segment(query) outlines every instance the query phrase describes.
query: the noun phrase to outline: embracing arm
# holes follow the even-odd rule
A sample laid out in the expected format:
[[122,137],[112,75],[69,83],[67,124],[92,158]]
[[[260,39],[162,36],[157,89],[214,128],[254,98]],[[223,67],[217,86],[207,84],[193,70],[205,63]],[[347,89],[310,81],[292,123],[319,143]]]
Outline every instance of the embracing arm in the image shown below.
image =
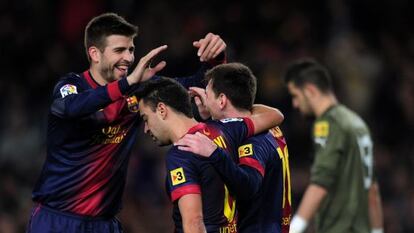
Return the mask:
[[253,106],[252,113],[251,117],[250,117],[253,122],[254,126],[254,134],[256,134],[264,131],[279,125],[283,122],[284,118],[283,114],[277,109],[272,107],[260,104],[254,104]]
[[208,157],[216,171],[219,173],[223,180],[232,192],[236,195],[238,199],[248,199],[258,191],[261,185],[264,173],[263,167],[259,164],[258,169],[243,165],[237,165],[225,151],[220,148],[210,139],[205,135],[198,132],[194,134],[187,134],[175,143],[173,144],[183,151],[188,151],[203,157]]
[[178,204],[179,208],[182,218],[183,228],[185,233],[205,233],[206,229],[203,220],[202,205],[201,194],[188,194],[183,196],[178,200]]

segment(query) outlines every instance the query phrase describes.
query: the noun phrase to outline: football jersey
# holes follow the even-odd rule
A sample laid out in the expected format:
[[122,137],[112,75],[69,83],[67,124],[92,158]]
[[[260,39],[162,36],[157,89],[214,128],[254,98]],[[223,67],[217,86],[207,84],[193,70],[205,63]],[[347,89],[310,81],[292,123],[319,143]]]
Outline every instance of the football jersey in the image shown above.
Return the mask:
[[238,147],[238,152],[232,156],[232,160],[226,158],[219,153],[213,154],[210,158],[214,167],[221,175],[225,183],[229,188],[230,192],[235,195],[237,200],[238,222],[238,230],[242,233],[288,232],[291,216],[291,196],[290,173],[288,156],[288,152],[285,139],[279,127],[275,127],[268,132],[259,134],[249,138]]
[[313,128],[313,136],[315,144],[315,159],[311,171],[311,182],[319,185],[327,189],[328,193],[322,202],[319,209],[315,220],[317,232],[326,233],[337,233],[346,232],[365,233],[370,232],[370,228],[368,208],[368,190],[372,183],[373,171],[373,146],[371,137],[367,125],[358,115],[342,105],[337,105],[330,108],[321,116],[316,119]]
[[[189,152],[181,151],[174,145],[168,152],[166,157],[167,175],[166,184],[169,195],[174,204],[173,213],[173,217],[176,228],[175,232],[183,232],[181,216],[178,206],[178,200],[183,196],[187,194],[201,194],[202,200],[204,223],[208,232],[236,232],[236,215],[234,198],[230,195],[227,188],[222,181],[219,175],[207,160]],[[237,146],[247,137],[252,135],[254,131],[253,124],[249,118],[232,118],[219,121],[209,121],[205,123],[199,123],[187,132],[190,133],[200,132],[212,139],[218,146],[230,153],[236,153]]]
[[[129,157],[132,148],[135,143],[139,127],[138,101],[132,93],[141,85],[129,86],[125,78],[100,87],[91,76],[88,70],[80,74],[70,73],[58,81],[53,92],[53,100],[48,117],[47,142],[47,156],[39,178],[34,188],[32,195],[33,201],[60,211],[89,216],[114,216],[121,207],[121,198],[125,184]],[[203,80],[203,72],[199,71],[195,76],[176,79],[187,87],[197,85]],[[200,69],[205,71],[207,66]]]

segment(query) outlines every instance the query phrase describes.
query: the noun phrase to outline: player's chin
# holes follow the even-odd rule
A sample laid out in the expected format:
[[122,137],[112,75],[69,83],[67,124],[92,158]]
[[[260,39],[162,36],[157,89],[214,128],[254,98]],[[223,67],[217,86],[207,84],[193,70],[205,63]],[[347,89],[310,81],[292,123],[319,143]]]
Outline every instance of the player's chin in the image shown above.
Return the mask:
[[113,74],[113,75],[115,79],[115,80],[119,80],[126,76],[127,76],[127,71],[125,70],[120,69],[116,68],[115,67]]

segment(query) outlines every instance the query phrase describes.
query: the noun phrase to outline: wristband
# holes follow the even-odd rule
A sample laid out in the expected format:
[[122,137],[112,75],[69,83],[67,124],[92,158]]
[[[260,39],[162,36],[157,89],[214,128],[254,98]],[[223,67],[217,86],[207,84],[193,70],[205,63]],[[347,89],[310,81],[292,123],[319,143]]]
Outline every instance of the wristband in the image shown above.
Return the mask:
[[383,228],[375,228],[371,230],[371,233],[384,233],[384,232]]
[[308,222],[303,218],[298,215],[295,215],[292,219],[291,223],[290,224],[290,233],[302,233],[306,228],[308,224]]

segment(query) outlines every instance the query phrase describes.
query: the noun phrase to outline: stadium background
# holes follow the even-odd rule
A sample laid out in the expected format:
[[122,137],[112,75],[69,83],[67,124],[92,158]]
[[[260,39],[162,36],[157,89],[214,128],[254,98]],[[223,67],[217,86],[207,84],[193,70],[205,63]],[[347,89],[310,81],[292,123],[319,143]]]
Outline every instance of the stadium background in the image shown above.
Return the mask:
[[[71,71],[81,72],[87,68],[87,62],[82,45],[83,28],[88,20],[97,14],[108,11],[117,12],[140,27],[140,33],[136,40],[136,58],[158,45],[167,44],[171,47],[162,55],[168,64],[162,75],[186,75],[197,70],[197,59],[191,42],[202,37],[210,31],[221,35],[227,43],[229,61],[243,62],[252,68],[259,81],[257,101],[280,108],[285,114],[286,120],[282,127],[289,144],[294,200],[296,207],[308,182],[309,166],[312,160],[312,144],[310,136],[310,120],[305,120],[291,107],[290,100],[281,78],[284,69],[291,60],[304,56],[314,56],[327,65],[335,77],[335,86],[340,100],[362,115],[371,128],[375,144],[376,171],[382,194],[386,233],[414,232],[414,181],[412,172],[414,167],[414,36],[412,28],[414,24],[414,2],[407,0],[362,1],[356,0],[329,0],[253,1],[242,3],[233,0],[187,1],[80,0],[38,1],[23,0],[19,1],[3,0],[0,4],[0,62],[1,66],[0,97],[0,233],[23,232],[29,216],[31,190],[38,175],[45,156],[46,119],[52,88],[59,76]],[[124,208],[120,215],[126,232],[171,232],[170,205],[164,191],[164,181],[163,149],[158,148],[146,137],[140,135],[130,163],[128,182],[124,198]]]

